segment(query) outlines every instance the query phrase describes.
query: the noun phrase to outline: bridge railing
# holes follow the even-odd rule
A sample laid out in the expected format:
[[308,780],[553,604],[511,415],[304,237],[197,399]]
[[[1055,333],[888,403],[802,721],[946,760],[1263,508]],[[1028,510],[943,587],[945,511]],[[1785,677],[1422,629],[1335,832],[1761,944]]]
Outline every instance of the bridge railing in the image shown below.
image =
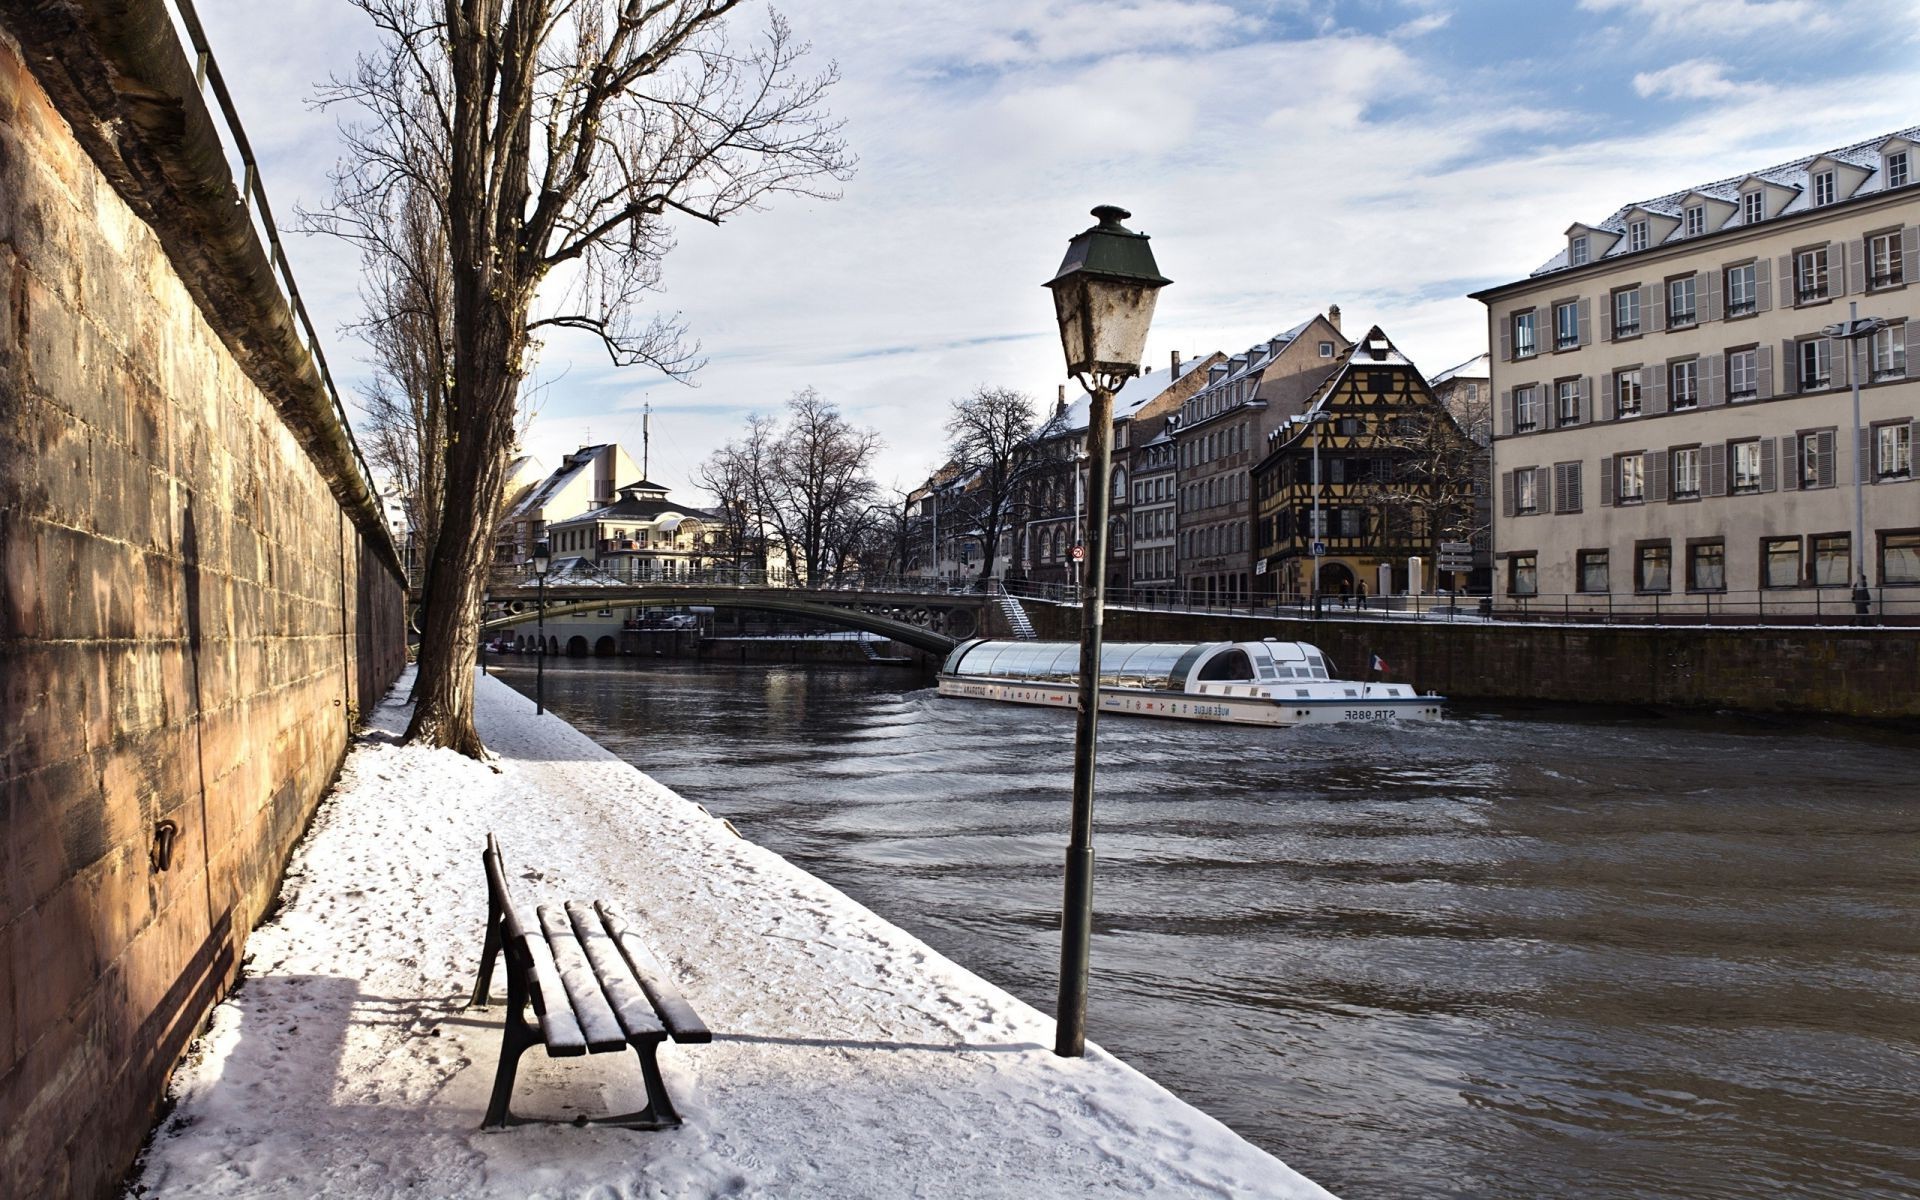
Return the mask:
[[[720,566],[691,570],[648,570],[645,563],[617,560],[596,563],[580,560],[547,574],[545,584],[549,590],[588,587],[629,587],[703,589],[722,587],[746,589],[780,589],[803,595],[908,594],[953,597],[977,596],[982,593],[977,583],[923,578],[847,574],[816,585],[794,585],[781,573],[743,567]],[[527,564],[493,566],[488,582],[495,589],[535,588],[540,578]]]

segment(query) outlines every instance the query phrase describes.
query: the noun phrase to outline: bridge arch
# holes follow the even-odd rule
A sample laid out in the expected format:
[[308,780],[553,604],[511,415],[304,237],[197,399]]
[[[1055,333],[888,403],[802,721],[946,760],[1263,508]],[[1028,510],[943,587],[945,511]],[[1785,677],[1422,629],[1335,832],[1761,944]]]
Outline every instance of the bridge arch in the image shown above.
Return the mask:
[[[861,599],[859,593],[842,593],[844,606],[827,602],[826,597],[837,593],[817,593],[796,589],[745,589],[687,587],[666,588],[598,588],[590,598],[567,595],[549,600],[544,611],[548,619],[598,611],[608,607],[670,607],[697,606],[782,613],[807,617],[833,626],[870,632],[929,653],[945,656],[965,637],[975,635],[978,626],[978,601],[970,597],[954,597],[955,603],[940,595],[882,596]],[[527,626],[537,617],[531,605],[526,610],[484,622],[482,632]],[[939,616],[945,621],[964,614],[968,628],[948,632],[927,627]],[[512,599],[533,601],[533,588],[512,592]],[[866,607],[885,607],[902,613],[901,617],[866,611]],[[504,598],[500,589],[495,590],[495,600]],[[929,624],[915,622],[915,615]]]

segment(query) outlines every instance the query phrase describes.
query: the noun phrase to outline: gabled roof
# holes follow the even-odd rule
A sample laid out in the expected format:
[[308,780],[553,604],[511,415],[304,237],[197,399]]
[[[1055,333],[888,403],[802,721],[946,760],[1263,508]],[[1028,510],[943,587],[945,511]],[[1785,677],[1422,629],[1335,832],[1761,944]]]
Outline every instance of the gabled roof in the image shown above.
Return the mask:
[[1458,377],[1477,378],[1490,378],[1490,354],[1483,353],[1473,358],[1430,377],[1428,381],[1431,386],[1437,386]]
[[[1684,188],[1664,195],[1623,205],[1607,218],[1590,226],[1594,230],[1624,235],[1629,214],[1639,211],[1680,220],[1686,200],[1696,197],[1738,204],[1741,192],[1759,183],[1786,189],[1796,194],[1782,207],[1768,216],[1769,221],[1807,211],[1813,206],[1806,185],[1809,168],[1824,159],[1868,172],[1868,177],[1847,197],[1852,200],[1886,191],[1880,160],[1882,147],[1895,140],[1911,141],[1920,137],[1920,126],[1914,126],[1837,148],[1809,154],[1770,168]],[[1568,251],[1564,249],[1530,274],[1530,278],[1569,268]],[[1600,261],[1629,253],[1624,237],[1607,250],[1596,252],[1590,261]],[[1717,232],[1743,227],[1744,212],[1733,215]],[[1672,236],[1653,245],[1685,239],[1678,229]],[[1909,175],[1910,182],[1920,178],[1920,162]]]

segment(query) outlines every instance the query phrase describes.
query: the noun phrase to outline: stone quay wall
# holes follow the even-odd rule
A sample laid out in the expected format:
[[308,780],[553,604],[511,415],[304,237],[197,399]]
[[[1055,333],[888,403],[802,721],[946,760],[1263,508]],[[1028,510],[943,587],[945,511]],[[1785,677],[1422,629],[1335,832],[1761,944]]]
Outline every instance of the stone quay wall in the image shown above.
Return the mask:
[[[1832,716],[1897,721],[1920,719],[1920,631],[1884,628],[1828,628],[1650,627],[1351,619],[1312,620],[1109,609],[1103,632],[1107,641],[1303,640],[1320,646],[1345,673],[1358,674],[1376,653],[1392,666],[1392,678],[1457,699],[1607,704]],[[1041,638],[1071,640],[1079,636],[1080,609],[1073,606],[1028,601],[1025,609]]]
[[[405,664],[404,585],[385,529],[349,502],[353,466],[296,433],[289,411],[316,412],[316,400],[261,381],[267,348],[245,346],[244,311],[206,302],[215,268],[181,262],[178,228],[151,215],[162,200],[135,191],[68,117],[70,103],[0,4],[0,1197],[112,1196],[153,1124],[171,1068],[236,975],[247,935],[274,899],[289,852],[342,761],[358,711],[370,708]],[[93,47],[74,36],[66,86],[84,90]],[[130,122],[110,128],[122,152],[137,154],[148,131]]]

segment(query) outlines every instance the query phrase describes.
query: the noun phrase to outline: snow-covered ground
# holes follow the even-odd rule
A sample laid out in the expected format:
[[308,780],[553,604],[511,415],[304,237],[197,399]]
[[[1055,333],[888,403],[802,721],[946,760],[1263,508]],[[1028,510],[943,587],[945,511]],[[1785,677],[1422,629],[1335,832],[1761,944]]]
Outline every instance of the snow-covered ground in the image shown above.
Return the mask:
[[[177,1107],[159,1130],[134,1184],[138,1195],[241,1197],[1021,1197],[1130,1193],[1218,1197],[1327,1197],[1328,1193],[1096,1047],[1081,1061],[1052,1055],[1052,1021],[704,813],[492,679],[480,679],[476,710],[497,765],[394,744],[407,712],[394,698],[381,705],[290,867],[279,913],[251,936],[246,978],[176,1075]],[[662,1066],[686,1125],[664,1133],[553,1125],[479,1131],[497,1057],[503,1008],[467,1009],[486,908],[480,855],[487,830],[499,834],[521,903],[609,897],[625,907],[715,1033],[714,1045],[662,1046]],[[640,1108],[645,1097],[631,1053],[549,1061],[537,1048],[523,1059],[514,1109],[524,1115],[600,1114]]]

